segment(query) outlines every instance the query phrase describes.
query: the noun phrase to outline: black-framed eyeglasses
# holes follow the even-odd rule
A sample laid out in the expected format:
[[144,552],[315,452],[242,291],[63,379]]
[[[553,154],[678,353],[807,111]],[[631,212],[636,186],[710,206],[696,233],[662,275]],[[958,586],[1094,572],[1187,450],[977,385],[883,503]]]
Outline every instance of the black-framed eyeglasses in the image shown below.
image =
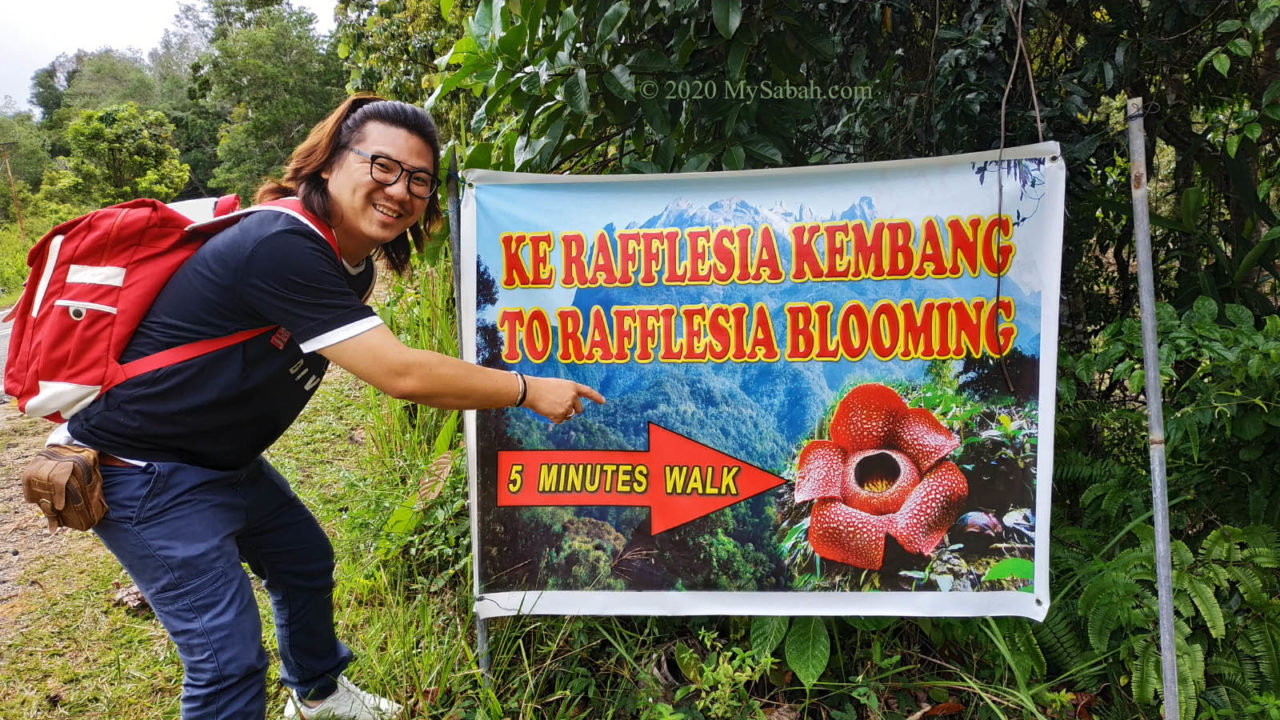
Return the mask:
[[355,148],[349,148],[351,152],[370,161],[370,175],[374,181],[386,186],[391,186],[397,183],[404,174],[408,173],[408,187],[410,194],[421,199],[429,199],[440,185],[440,179],[430,171],[419,169],[410,169],[397,160],[383,155],[371,154]]

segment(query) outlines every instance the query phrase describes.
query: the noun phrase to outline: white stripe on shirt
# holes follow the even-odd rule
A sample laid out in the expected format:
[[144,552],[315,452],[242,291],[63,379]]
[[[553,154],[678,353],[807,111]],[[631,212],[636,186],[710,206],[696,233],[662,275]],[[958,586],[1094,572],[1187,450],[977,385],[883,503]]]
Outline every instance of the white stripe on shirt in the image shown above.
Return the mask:
[[303,353],[311,353],[338,343],[356,336],[383,324],[380,317],[374,315],[326,332],[299,345]]

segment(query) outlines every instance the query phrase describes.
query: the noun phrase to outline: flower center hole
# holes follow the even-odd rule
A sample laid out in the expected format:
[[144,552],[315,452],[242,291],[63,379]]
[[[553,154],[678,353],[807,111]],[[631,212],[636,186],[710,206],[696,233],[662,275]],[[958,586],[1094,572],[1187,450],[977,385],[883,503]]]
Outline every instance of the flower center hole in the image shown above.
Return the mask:
[[869,492],[878,493],[886,492],[892,488],[900,476],[901,469],[896,459],[888,453],[877,453],[862,459],[855,468],[855,480],[859,487]]

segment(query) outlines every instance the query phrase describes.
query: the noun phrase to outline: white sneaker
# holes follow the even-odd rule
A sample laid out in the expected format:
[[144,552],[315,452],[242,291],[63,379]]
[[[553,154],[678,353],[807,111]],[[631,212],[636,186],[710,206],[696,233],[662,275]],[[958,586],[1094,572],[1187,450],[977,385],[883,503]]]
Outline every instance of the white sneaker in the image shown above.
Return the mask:
[[316,707],[309,707],[303,704],[292,689],[288,690],[284,716],[286,720],[378,720],[387,720],[399,716],[403,710],[402,706],[390,700],[362,690],[344,676],[340,676],[337,682],[337,690]]

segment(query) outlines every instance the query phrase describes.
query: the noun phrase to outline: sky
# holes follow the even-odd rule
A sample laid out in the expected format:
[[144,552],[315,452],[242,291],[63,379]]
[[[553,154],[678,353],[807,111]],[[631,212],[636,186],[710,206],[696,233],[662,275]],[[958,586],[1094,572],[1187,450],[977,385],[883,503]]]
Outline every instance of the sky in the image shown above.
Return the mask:
[[[0,105],[5,105],[5,96],[10,96],[19,109],[29,109],[30,81],[35,71],[47,65],[62,53],[72,54],[79,49],[94,51],[105,47],[137,50],[143,57],[159,43],[165,29],[172,27],[181,0],[131,0],[127,3],[107,2],[100,0],[23,0],[4,3],[3,22],[0,26]],[[294,7],[305,7],[318,17],[318,30],[324,34],[332,30],[335,0],[291,0]]]

